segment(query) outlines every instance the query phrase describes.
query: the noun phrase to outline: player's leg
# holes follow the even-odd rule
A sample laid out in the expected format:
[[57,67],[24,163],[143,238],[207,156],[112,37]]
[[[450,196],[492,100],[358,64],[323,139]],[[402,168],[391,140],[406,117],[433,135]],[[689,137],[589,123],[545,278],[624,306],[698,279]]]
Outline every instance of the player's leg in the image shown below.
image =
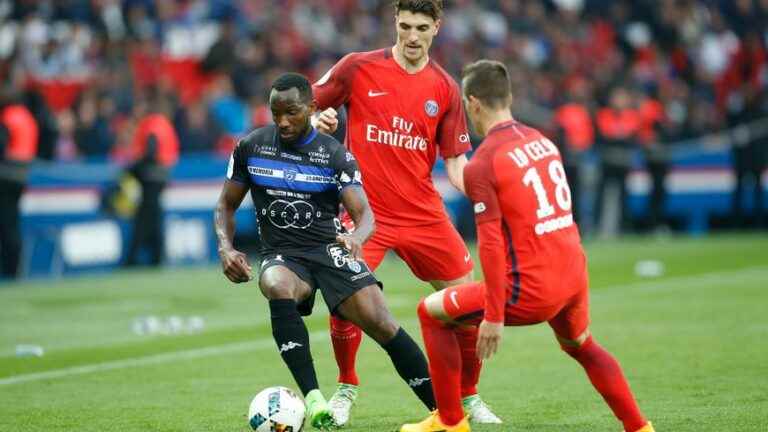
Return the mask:
[[460,431],[469,429],[461,399],[462,362],[461,349],[457,335],[463,328],[474,327],[478,324],[484,313],[484,289],[482,283],[471,283],[445,289],[432,294],[419,303],[418,310],[422,334],[429,359],[429,368],[438,409],[437,414],[428,418],[421,423],[404,425],[401,432],[423,432],[442,429]]
[[[338,383],[343,386],[339,387],[346,391],[352,389],[348,386],[359,386],[359,379],[356,372],[356,357],[362,338],[362,333],[361,329],[349,321],[334,315],[330,315],[330,333],[336,361],[339,369]],[[389,248],[382,234],[377,234],[364,245],[364,259],[370,269],[375,270],[383,259]]]
[[600,393],[615,415],[623,424],[626,432],[652,432],[653,428],[640,411],[619,363],[611,354],[597,343],[589,332],[588,293],[585,282],[585,288],[570,301],[549,323],[555,333],[562,350],[581,364],[595,389]]
[[259,282],[259,286],[263,294],[269,301],[273,337],[280,353],[305,398],[311,423],[316,427],[328,427],[334,423],[327,403],[320,392],[311,352],[308,331],[298,309],[298,303],[310,298],[314,292],[308,283],[296,274],[307,272],[300,265],[286,261],[281,255],[263,262]]
[[[401,236],[405,240],[399,244],[396,250],[418,278],[430,282],[436,291],[447,287],[460,285],[472,282],[473,263],[469,252],[463,240],[450,221],[446,220],[433,226],[407,229],[407,233]],[[503,422],[490,409],[478,395],[477,386],[482,365],[477,355],[477,328],[473,326],[457,330],[456,334],[461,350],[462,363],[461,380],[461,389],[463,405],[470,416],[470,420],[476,423],[497,424]]]
[[[330,324],[330,332],[334,355],[339,371],[337,388],[329,401],[334,417],[339,425],[345,425],[349,418],[351,409],[357,397],[359,380],[356,370],[356,358],[362,339],[362,330],[353,323],[332,313],[329,318]],[[363,252],[365,262],[371,270],[375,270],[380,264],[390,247],[389,240],[391,236],[385,227],[379,227],[376,234],[364,245]]]
[[385,303],[383,295],[379,286],[372,284],[357,291],[348,297],[338,305],[336,312],[358,325],[364,332],[378,343],[387,353],[401,378],[405,381],[416,395],[429,410],[434,410],[436,406],[430,380],[426,358],[417,344],[399,324],[394,320]]

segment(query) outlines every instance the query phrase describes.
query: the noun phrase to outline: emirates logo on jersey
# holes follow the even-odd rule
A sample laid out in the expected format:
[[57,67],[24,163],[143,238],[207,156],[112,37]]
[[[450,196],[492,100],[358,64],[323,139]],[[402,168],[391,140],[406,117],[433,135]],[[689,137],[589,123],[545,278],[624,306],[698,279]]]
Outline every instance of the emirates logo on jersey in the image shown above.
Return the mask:
[[437,115],[439,111],[439,106],[436,101],[429,99],[431,100],[427,100],[424,107],[425,111],[428,116],[433,117],[437,116]]
[[385,129],[373,124],[366,124],[366,140],[373,143],[384,144],[409,150],[427,151],[428,147],[428,141],[423,137],[415,133],[414,123],[396,116],[392,118],[391,129]]

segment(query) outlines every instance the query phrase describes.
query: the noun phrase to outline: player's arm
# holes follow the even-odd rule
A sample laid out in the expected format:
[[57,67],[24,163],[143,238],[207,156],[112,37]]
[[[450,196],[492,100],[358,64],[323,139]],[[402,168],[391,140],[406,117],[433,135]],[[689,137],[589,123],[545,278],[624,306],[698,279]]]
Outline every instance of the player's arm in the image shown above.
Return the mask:
[[331,135],[337,130],[339,123],[337,111],[334,108],[330,107],[321,112],[313,114],[311,118],[312,126],[316,128],[319,132]]
[[312,88],[314,97],[317,103],[318,109],[323,110],[312,116],[312,123],[321,133],[332,134],[338,128],[338,117],[337,108],[347,103],[351,94],[351,75],[357,58],[355,54],[349,54],[340,60],[315,83]]
[[467,167],[464,174],[465,188],[469,197],[473,203],[476,218],[478,237],[478,251],[486,285],[484,318],[480,326],[478,337],[478,356],[482,359],[490,358],[497,350],[501,340],[504,322],[506,297],[506,269],[505,246],[502,233],[502,214],[495,186],[493,180],[494,176],[492,164],[479,160]]
[[336,240],[345,245],[355,259],[362,259],[363,255],[362,250],[362,246],[373,234],[375,230],[375,221],[373,212],[368,202],[367,197],[361,185],[351,185],[343,188],[341,198],[342,203],[354,222],[355,230],[350,234],[339,234]]
[[231,157],[226,179],[214,212],[214,227],[218,243],[218,250],[222,265],[223,272],[230,281],[237,283],[245,282],[251,279],[251,268],[244,253],[234,249],[233,242],[235,230],[234,214],[239,207],[248,191],[247,180],[247,167],[241,162],[242,158],[238,157],[239,145]]
[[446,172],[450,183],[457,189],[463,193],[466,194],[463,177],[464,169],[468,161],[465,153],[458,156],[449,158],[444,160]]
[[335,179],[340,191],[340,200],[354,222],[355,230],[349,234],[341,234],[337,235],[337,241],[345,245],[355,259],[362,259],[362,246],[373,234],[375,230],[375,222],[373,213],[362,185],[362,175],[353,155],[340,145],[333,158],[334,167],[336,172]]
[[471,146],[466,119],[459,90],[455,83],[451,83],[449,101],[446,112],[438,125],[437,138],[440,154],[445,163],[446,173],[451,184],[460,191],[466,194],[463,175],[467,160],[465,153],[471,150]]
[[505,275],[506,261],[504,252],[505,248],[502,235],[501,220],[478,223],[478,251],[483,271],[486,288],[485,311],[484,319],[481,323],[478,338],[478,356],[482,359],[486,359],[495,354],[501,341],[502,331],[504,324],[504,311],[506,300],[506,279]]

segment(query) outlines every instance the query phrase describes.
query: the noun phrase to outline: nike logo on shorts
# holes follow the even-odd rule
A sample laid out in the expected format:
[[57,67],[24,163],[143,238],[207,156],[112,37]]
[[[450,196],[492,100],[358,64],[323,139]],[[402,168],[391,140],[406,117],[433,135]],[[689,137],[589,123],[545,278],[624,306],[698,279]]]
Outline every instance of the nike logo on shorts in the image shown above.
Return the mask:
[[469,262],[471,258],[471,254],[469,253],[467,253],[464,258],[465,263],[466,262]]

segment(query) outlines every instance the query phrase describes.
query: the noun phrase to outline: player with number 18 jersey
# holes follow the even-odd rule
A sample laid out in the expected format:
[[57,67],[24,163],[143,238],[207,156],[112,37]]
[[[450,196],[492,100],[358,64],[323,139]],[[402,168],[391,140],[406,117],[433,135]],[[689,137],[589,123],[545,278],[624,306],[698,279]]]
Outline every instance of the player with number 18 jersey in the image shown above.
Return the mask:
[[400,432],[470,432],[471,428],[459,398],[461,359],[456,328],[478,325],[477,356],[483,360],[492,357],[499,349],[504,326],[524,326],[547,322],[553,330],[562,349],[582,365],[596,390],[600,393],[626,431],[653,432],[653,428],[640,411],[619,364],[610,353],[598,345],[589,332],[589,295],[587,265],[577,226],[573,220],[571,194],[560,154],[557,147],[538,131],[515,121],[510,112],[511,95],[509,73],[505,65],[497,61],[480,60],[465,67],[463,73],[463,92],[468,115],[475,129],[485,138],[464,171],[465,189],[474,206],[478,235],[478,250],[485,281],[449,287],[422,300],[418,309],[438,410],[421,422],[403,425]]
[[[549,320],[565,301],[583,290],[586,308],[586,260],[581,244],[578,229],[573,220],[571,196],[559,151],[553,143],[536,130],[511,120],[494,126],[464,171],[467,193],[474,205],[478,226],[482,227],[487,223],[497,229],[485,229],[487,233],[497,237],[504,246],[503,262],[483,263],[488,291],[485,318],[490,321],[511,324],[525,324]],[[577,336],[587,327],[588,319],[585,313],[577,322],[572,322],[568,333]]]

